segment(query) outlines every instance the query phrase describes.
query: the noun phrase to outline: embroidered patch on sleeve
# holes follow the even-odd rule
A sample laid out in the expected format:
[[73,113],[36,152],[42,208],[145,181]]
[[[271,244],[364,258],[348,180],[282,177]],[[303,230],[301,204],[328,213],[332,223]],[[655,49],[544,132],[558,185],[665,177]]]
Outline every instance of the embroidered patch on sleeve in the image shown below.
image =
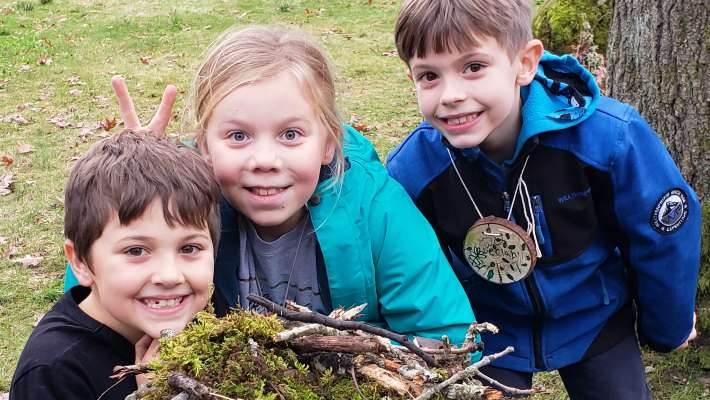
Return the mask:
[[662,234],[669,234],[680,228],[686,221],[688,214],[688,203],[686,194],[680,189],[676,188],[664,193],[655,205],[651,219],[651,225],[653,229]]

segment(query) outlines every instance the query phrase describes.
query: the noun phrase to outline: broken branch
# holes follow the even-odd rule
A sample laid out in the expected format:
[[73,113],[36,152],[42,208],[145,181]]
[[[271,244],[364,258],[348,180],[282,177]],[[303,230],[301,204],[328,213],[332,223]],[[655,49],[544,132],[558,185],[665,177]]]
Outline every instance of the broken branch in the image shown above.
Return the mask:
[[339,330],[359,330],[383,337],[398,342],[425,361],[429,367],[438,365],[435,359],[413,343],[404,335],[396,334],[388,330],[373,326],[361,321],[351,321],[335,320],[324,315],[312,312],[299,312],[291,311],[263,297],[250,293],[247,297],[249,301],[260,305],[275,314],[287,319],[310,323],[316,323],[335,328]]
[[[489,364],[493,361],[514,351],[513,347],[509,346],[503,351],[488,356],[484,356],[481,360],[454,374],[450,378],[427,390],[414,400],[428,400],[435,394],[440,393],[447,387],[462,380],[479,374],[478,369]],[[514,389],[501,385],[502,390]],[[525,394],[531,394],[535,391],[528,391],[531,392]]]

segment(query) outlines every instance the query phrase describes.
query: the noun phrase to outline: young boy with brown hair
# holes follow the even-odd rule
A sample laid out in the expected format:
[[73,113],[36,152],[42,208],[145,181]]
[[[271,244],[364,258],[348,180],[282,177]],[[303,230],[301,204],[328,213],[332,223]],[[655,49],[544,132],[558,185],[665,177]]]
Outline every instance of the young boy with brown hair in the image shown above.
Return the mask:
[[219,235],[219,189],[207,164],[194,150],[142,133],[125,131],[100,141],[73,166],[65,192],[65,254],[80,285],[67,292],[42,319],[31,335],[20,358],[11,386],[10,399],[123,399],[136,389],[136,377],[131,377],[119,382],[110,378],[114,366],[144,361],[145,347],[166,330],[180,331],[209,300],[209,286],[212,281],[214,257]]
[[509,386],[530,387],[535,371],[558,370],[572,399],[650,399],[637,338],[657,351],[673,351],[695,338],[694,303],[699,262],[700,212],[699,202],[655,133],[632,107],[601,95],[592,75],[569,56],[558,57],[543,51],[541,42],[532,38],[530,0],[406,0],[400,12],[395,35],[399,55],[408,66],[424,121],[389,157],[387,169],[405,188],[434,228],[480,320],[498,324],[502,333],[482,336],[489,354],[512,345],[516,352],[498,360],[484,372]]

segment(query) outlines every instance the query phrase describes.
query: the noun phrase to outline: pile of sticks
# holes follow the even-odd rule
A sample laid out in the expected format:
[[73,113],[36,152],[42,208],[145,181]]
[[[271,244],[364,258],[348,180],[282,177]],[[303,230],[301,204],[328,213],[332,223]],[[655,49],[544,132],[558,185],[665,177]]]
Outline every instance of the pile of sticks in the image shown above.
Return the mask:
[[[511,346],[501,352],[484,357],[476,363],[469,365],[469,354],[483,349],[483,344],[474,340],[482,332],[498,333],[497,327],[488,323],[474,323],[469,327],[465,341],[460,347],[453,346],[446,337],[435,347],[369,324],[354,320],[367,305],[362,305],[346,310],[338,308],[327,316],[313,312],[294,303],[289,303],[284,307],[260,296],[249,294],[248,300],[287,321],[287,329],[273,336],[274,346],[286,346],[305,359],[317,372],[329,369],[341,375],[349,375],[362,398],[366,398],[359,389],[358,378],[373,381],[390,393],[404,399],[426,400],[438,395],[448,399],[488,399],[501,398],[501,391],[509,394],[524,395],[539,392],[541,389],[521,390],[507,387],[481,373],[480,368],[513,351]],[[216,392],[192,378],[181,373],[173,373],[168,376],[168,385],[179,394],[169,400],[193,400],[232,399]],[[119,379],[129,375],[148,372],[147,366],[132,366],[116,367],[114,377]],[[139,400],[147,388],[140,388],[125,400]],[[259,353],[258,344],[250,339],[249,343],[255,356]],[[446,371],[447,379],[442,378],[441,371]]]

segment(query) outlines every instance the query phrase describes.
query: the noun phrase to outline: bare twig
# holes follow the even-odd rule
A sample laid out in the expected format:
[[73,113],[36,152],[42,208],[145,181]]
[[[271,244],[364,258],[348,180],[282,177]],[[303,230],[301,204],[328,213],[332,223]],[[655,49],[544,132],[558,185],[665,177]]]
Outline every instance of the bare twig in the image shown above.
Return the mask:
[[[503,351],[488,356],[484,356],[481,360],[458,372],[453,375],[448,379],[429,389],[416,398],[416,400],[426,400],[431,398],[434,394],[442,392],[446,387],[459,381],[473,376],[477,374],[479,368],[488,365],[493,361],[514,351],[513,347],[509,346]],[[507,390],[507,387],[502,389]]]
[[355,370],[354,366],[352,366],[349,371],[354,384],[357,391],[360,396],[363,400],[368,400],[367,398],[361,390],[359,386],[355,372]]
[[167,378],[167,382],[170,387],[185,392],[191,397],[195,397],[201,399],[208,399],[210,394],[210,389],[205,385],[190,377],[180,373],[170,373]]
[[[499,333],[499,329],[493,324],[486,322],[481,323],[472,323],[469,327],[466,334],[464,342],[462,347],[467,347],[471,345],[478,345],[475,341],[477,335],[483,332],[489,332],[495,334]],[[483,350],[482,344],[478,344],[481,346],[478,350]]]
[[544,389],[537,388],[527,389],[520,389],[511,387],[505,385],[477,370],[475,373],[476,376],[486,381],[492,386],[496,387],[507,393],[517,395],[528,395],[544,391]]
[[312,335],[293,339],[287,345],[298,353],[334,352],[339,353],[387,353],[389,350],[373,337],[347,336],[328,336]]
[[365,364],[357,367],[357,371],[364,376],[376,382],[383,387],[396,392],[400,395],[403,396],[409,393],[409,385],[401,378],[396,374],[379,367],[374,364]]
[[167,378],[167,382],[169,386],[186,394],[187,394],[189,399],[211,400],[215,398],[227,400],[237,400],[211,391],[209,387],[186,375],[178,373],[170,373]]
[[114,374],[109,377],[115,379],[122,379],[127,376],[136,375],[147,373],[151,371],[148,364],[137,364],[133,365],[121,366],[116,366],[112,369]]
[[333,336],[342,335],[342,333],[336,329],[318,324],[307,324],[299,326],[292,329],[280,332],[274,335],[272,338],[275,342],[282,342],[305,336],[317,334],[328,336]]
[[311,312],[306,313],[291,311],[263,297],[250,293],[247,297],[251,302],[261,305],[271,312],[287,319],[310,323],[318,323],[341,330],[361,330],[372,334],[381,336],[397,342],[403,345],[413,353],[417,355],[425,361],[429,367],[436,366],[437,362],[433,357],[414,344],[404,335],[396,334],[388,330],[373,326],[361,321],[348,321],[336,320],[321,314]]
[[429,354],[444,354],[446,357],[450,354],[457,355],[475,352],[483,349],[483,345],[479,343],[471,343],[459,348],[454,347],[437,349],[427,348],[422,348],[423,351]]
[[340,320],[352,320],[359,316],[362,311],[367,307],[367,303],[356,306],[353,307],[340,313],[336,316],[331,316],[334,318]]
[[290,300],[286,300],[285,305],[287,309],[298,312],[313,312],[310,308],[300,305],[294,301]]

